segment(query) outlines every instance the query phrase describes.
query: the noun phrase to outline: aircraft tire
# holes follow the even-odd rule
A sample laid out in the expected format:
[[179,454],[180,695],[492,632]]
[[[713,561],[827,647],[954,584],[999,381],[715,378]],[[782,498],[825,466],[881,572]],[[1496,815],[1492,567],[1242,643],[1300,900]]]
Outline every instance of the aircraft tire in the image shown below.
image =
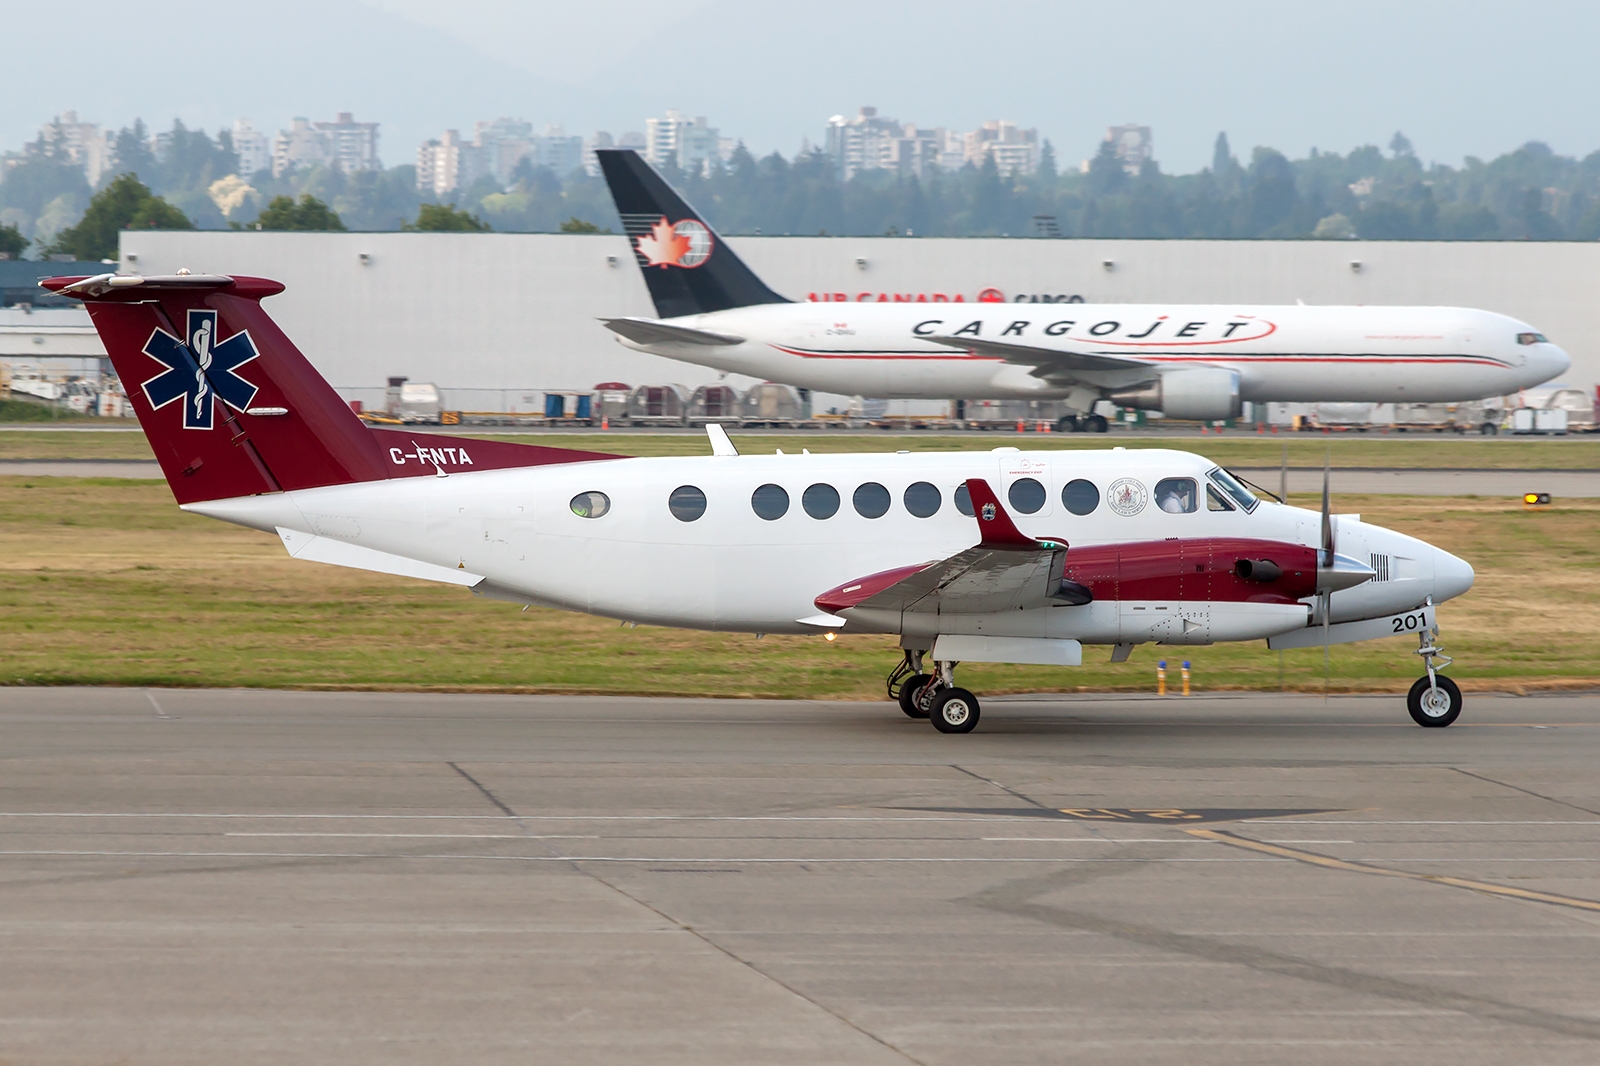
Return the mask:
[[930,719],[937,730],[943,733],[970,733],[979,722],[980,708],[976,697],[968,690],[952,687],[940,691],[933,699],[929,712]]
[[1088,417],[1085,421],[1085,432],[1106,433],[1108,430],[1108,423],[1105,417],[1097,414]]
[[1055,431],[1059,433],[1075,433],[1083,431],[1080,421],[1076,416],[1067,415],[1061,417],[1056,424]]
[[1448,677],[1436,674],[1437,694],[1430,692],[1429,679],[1425,676],[1417,680],[1411,688],[1407,698],[1408,711],[1415,722],[1422,727],[1439,728],[1448,726],[1459,717],[1463,704],[1463,697],[1457,685]]
[[925,719],[929,717],[928,712],[918,707],[915,701],[916,697],[931,678],[925,674],[913,674],[902,682],[898,696],[898,701],[900,708],[906,716],[915,719]]

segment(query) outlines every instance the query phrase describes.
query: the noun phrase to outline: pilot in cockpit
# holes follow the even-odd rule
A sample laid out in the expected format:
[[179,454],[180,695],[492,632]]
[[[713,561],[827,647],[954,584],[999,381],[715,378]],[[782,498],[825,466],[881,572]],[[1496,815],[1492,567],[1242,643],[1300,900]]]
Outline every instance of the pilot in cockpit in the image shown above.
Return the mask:
[[1187,478],[1169,478],[1158,482],[1155,492],[1156,504],[1161,511],[1176,514],[1196,511],[1195,493],[1196,489],[1194,480]]

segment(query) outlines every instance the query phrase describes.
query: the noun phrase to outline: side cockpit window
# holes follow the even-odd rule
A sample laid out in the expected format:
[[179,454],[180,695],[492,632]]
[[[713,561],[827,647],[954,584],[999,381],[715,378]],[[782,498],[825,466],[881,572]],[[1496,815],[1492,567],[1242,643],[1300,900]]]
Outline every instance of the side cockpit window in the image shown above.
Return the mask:
[[1546,336],[1540,333],[1534,332],[1523,332],[1517,334],[1517,341],[1519,345],[1527,346],[1539,343],[1548,343]]
[[1242,483],[1219,467],[1209,471],[1207,476],[1210,482],[1226,496],[1248,513],[1253,512],[1260,502]]
[[1208,510],[1216,512],[1228,512],[1237,509],[1214,485],[1207,485],[1206,493]]
[[1198,508],[1196,481],[1191,478],[1167,478],[1158,482],[1155,488],[1154,499],[1159,510],[1168,513],[1194,513]]

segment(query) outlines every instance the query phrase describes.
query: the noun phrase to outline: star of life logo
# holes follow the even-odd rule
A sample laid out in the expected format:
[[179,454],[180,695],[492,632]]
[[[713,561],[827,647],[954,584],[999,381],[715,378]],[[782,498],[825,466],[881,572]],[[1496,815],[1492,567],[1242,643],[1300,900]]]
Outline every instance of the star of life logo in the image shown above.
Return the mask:
[[218,314],[210,309],[188,309],[185,339],[181,339],[157,327],[141,350],[167,368],[140,385],[153,410],[183,400],[183,429],[208,430],[213,429],[215,404],[218,399],[238,411],[246,410],[259,388],[236,372],[238,368],[260,356],[247,331],[241,331],[224,340],[218,340]]
[[699,220],[687,219],[672,223],[664,215],[622,215],[625,232],[629,235],[642,266],[694,268],[702,265],[711,257],[714,241],[710,232]]
[[1145,508],[1148,498],[1147,491],[1141,482],[1131,478],[1122,478],[1112,483],[1107,489],[1106,496],[1108,506],[1116,513],[1122,516],[1129,517],[1136,515]]

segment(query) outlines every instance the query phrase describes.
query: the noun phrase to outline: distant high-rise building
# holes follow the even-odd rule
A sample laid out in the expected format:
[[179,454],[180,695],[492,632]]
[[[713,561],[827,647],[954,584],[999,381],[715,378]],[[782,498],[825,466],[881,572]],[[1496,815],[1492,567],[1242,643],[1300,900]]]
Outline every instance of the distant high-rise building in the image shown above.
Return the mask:
[[1153,144],[1150,127],[1127,124],[1108,128],[1104,141],[1113,144],[1116,158],[1121,161],[1125,170],[1131,175],[1137,175],[1145,162],[1153,159]]
[[51,122],[42,127],[37,141],[25,147],[24,156],[36,154],[41,148],[48,154],[60,153],[73,163],[83,168],[87,182],[92,186],[96,185],[113,164],[114,137],[109,137],[96,123],[80,122],[76,112],[69,110],[53,118]]
[[600,170],[595,153],[596,149],[608,148],[631,149],[643,154],[647,152],[647,138],[643,134],[636,132],[627,132],[614,139],[607,131],[598,131],[584,144],[583,159],[583,166],[590,176],[600,176]]
[[550,168],[558,177],[564,179],[583,164],[584,150],[583,137],[566,135],[562,124],[548,124],[542,134],[535,139],[535,164]]
[[377,153],[378,122],[354,122],[352,113],[339,113],[333,122],[313,122],[303,117],[294,118],[290,129],[280,131],[272,143],[272,169],[274,177],[279,177],[289,169],[321,165],[335,167],[347,173],[382,169]]
[[[485,172],[493,175],[503,188],[512,184],[512,176],[522,159],[532,157],[535,151],[535,139],[531,123],[522,120],[503,117],[492,121],[479,121],[475,123],[474,144],[484,152],[483,164]],[[421,180],[419,172],[419,188]]]
[[272,164],[271,144],[264,133],[256,130],[249,119],[240,118],[235,120],[231,134],[234,150],[239,160],[238,173],[247,179],[259,171],[271,168]]
[[352,113],[341,111],[333,122],[317,122],[312,125],[327,139],[333,163],[346,173],[381,170],[382,165],[378,155],[379,122],[355,122]]
[[709,126],[704,116],[688,120],[677,110],[668,110],[663,118],[650,118],[646,120],[645,146],[644,156],[653,166],[661,167],[670,163],[687,172],[704,170],[712,161],[724,159],[723,142],[717,129]]
[[442,197],[454,191],[467,189],[480,177],[488,172],[486,150],[478,145],[464,141],[457,130],[446,130],[441,138],[424,142],[418,149],[416,160],[416,181],[419,191]]
[[978,129],[963,136],[966,160],[980,167],[987,156],[993,158],[999,173],[1009,175],[1033,173],[1038,168],[1040,144],[1036,129],[1020,129],[1015,123],[998,120],[988,120]]

